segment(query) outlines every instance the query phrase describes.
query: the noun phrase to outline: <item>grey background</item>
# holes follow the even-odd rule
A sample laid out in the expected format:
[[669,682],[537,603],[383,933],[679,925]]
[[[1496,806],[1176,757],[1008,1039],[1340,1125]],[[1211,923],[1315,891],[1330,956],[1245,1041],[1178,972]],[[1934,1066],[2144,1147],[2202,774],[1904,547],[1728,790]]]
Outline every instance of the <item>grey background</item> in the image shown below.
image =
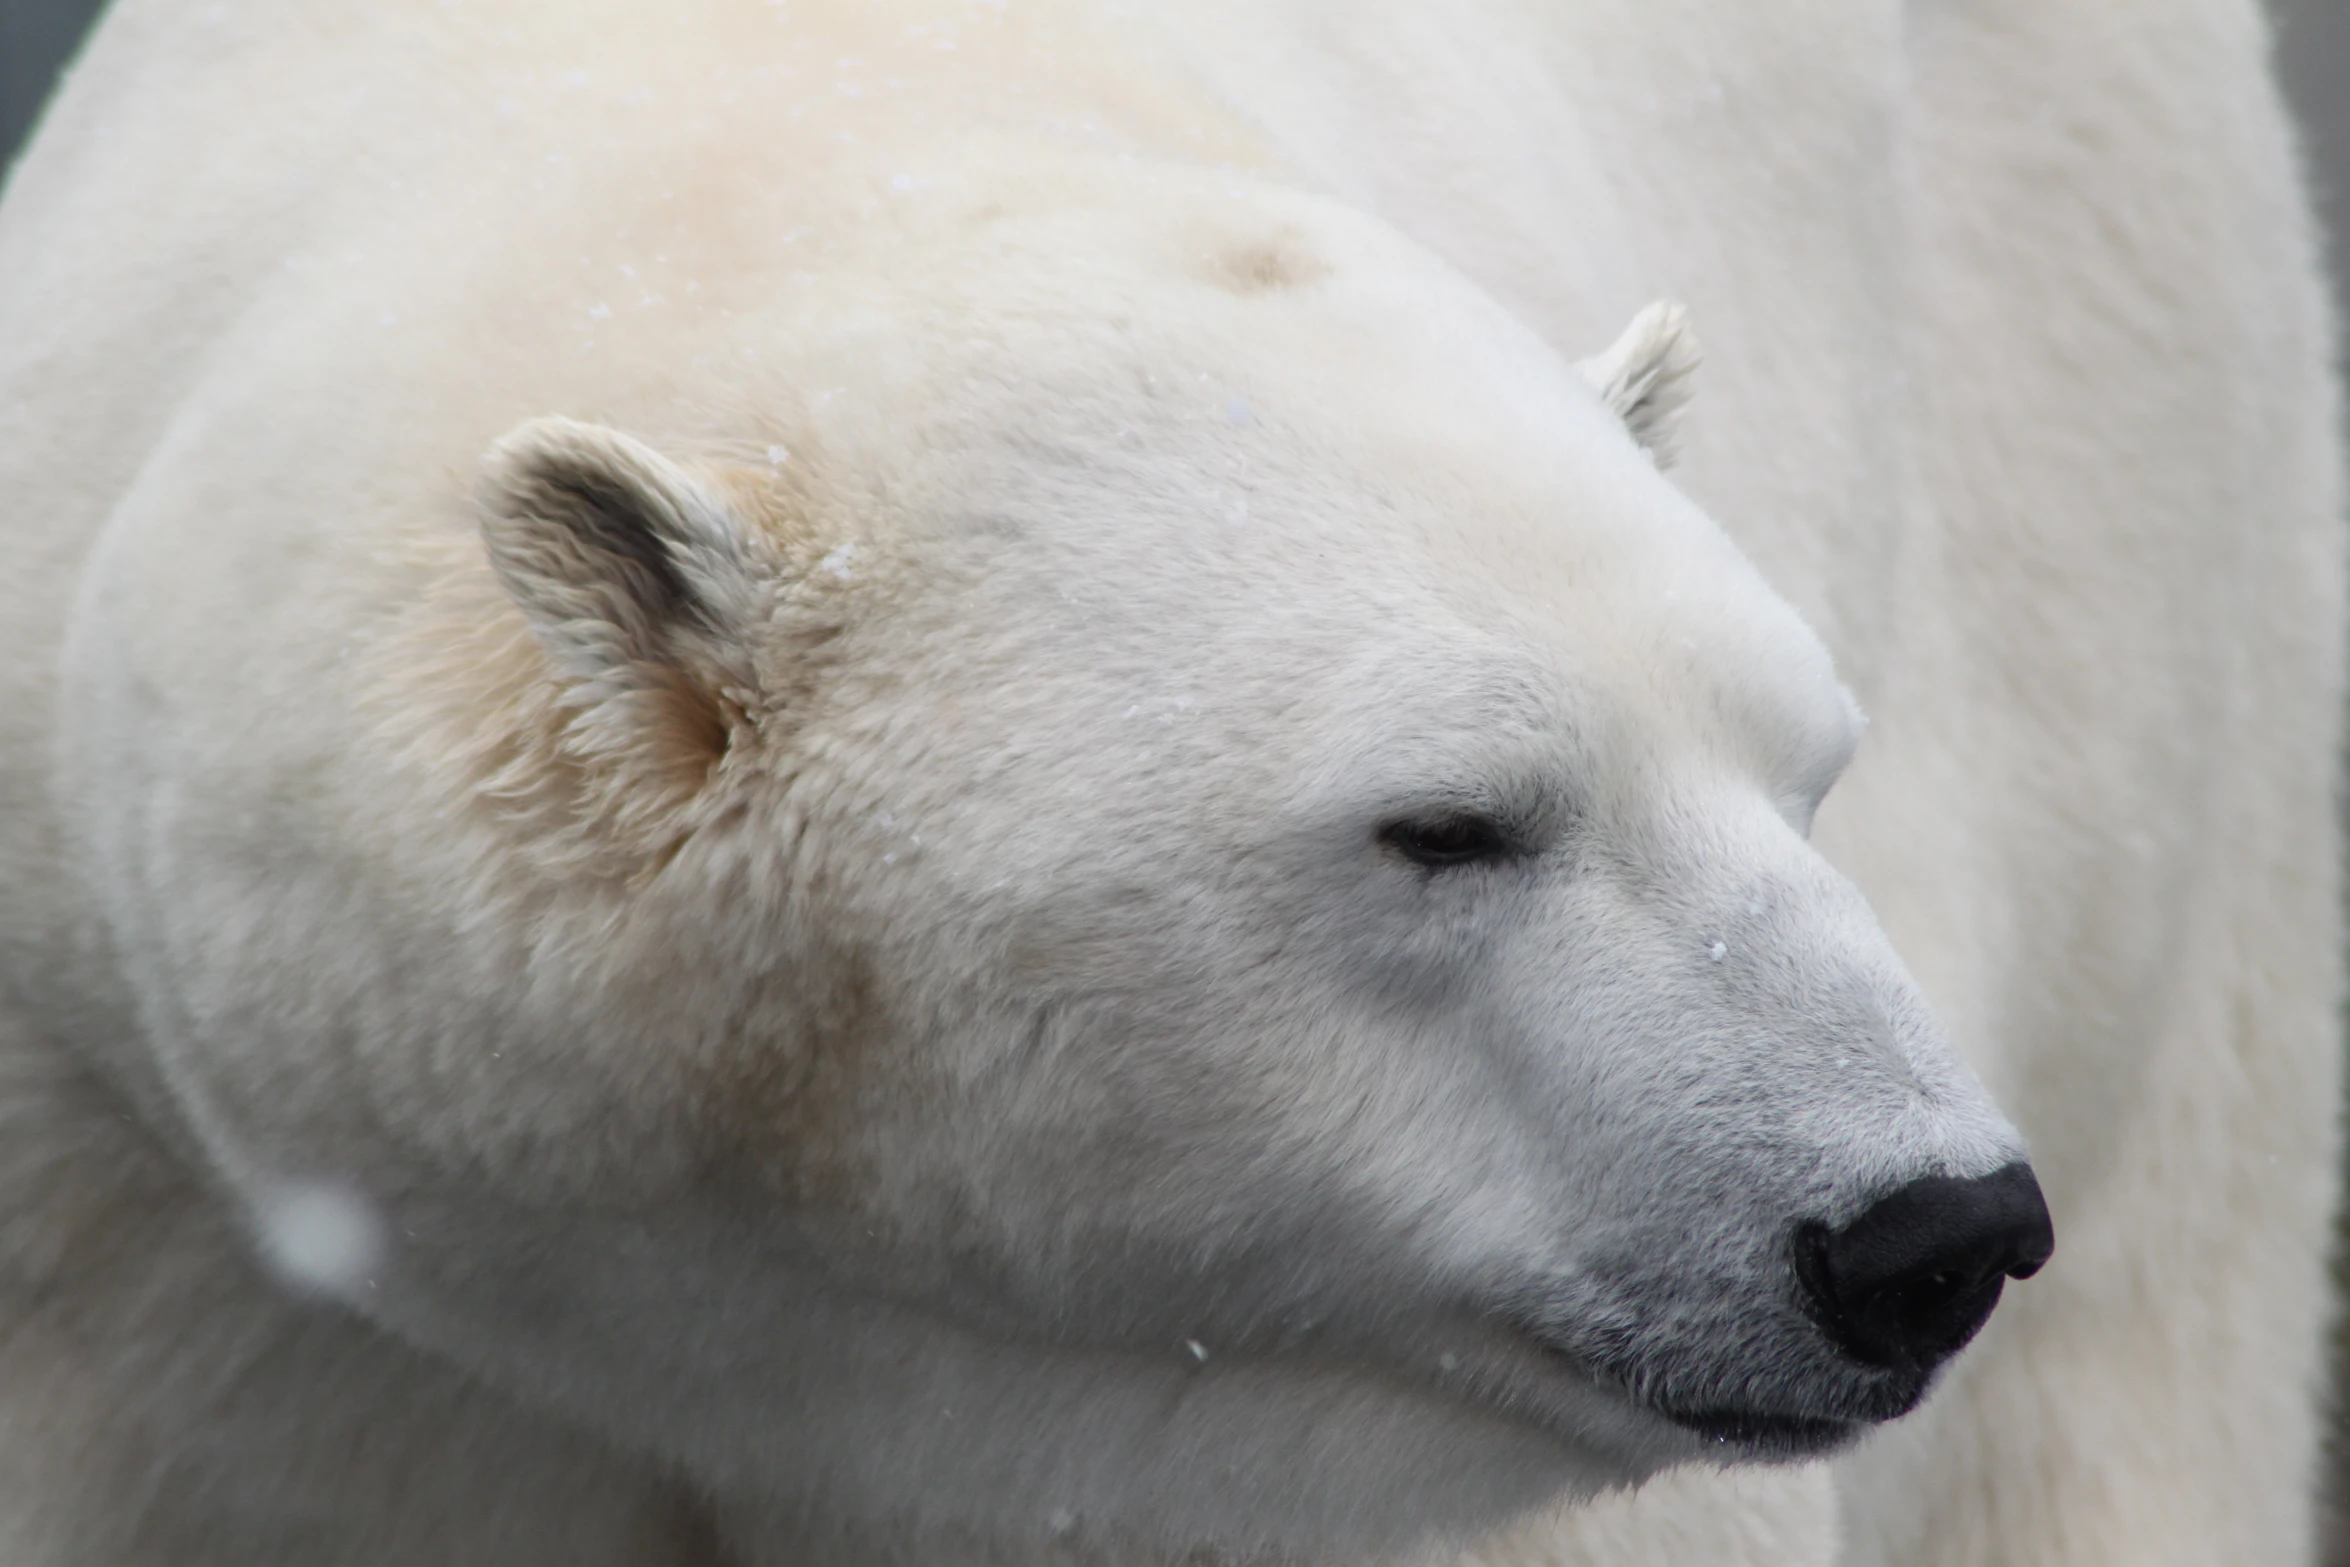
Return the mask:
[[36,117],[57,70],[72,51],[99,8],[99,0],[0,0],[0,160],[10,160]]
[[2301,118],[2312,183],[2331,230],[2337,259],[2350,247],[2350,0],[2273,0],[2278,25],[2277,56],[2286,90]]
[[[2350,254],[2350,0],[2271,0],[2278,27],[2278,59],[2286,88],[2302,121],[2313,188],[2333,235],[2335,257]],[[0,161],[10,160],[33,124],[50,85],[100,7],[100,0],[0,0]],[[2324,1567],[2350,1567],[2350,1427],[2338,1376],[2334,1446],[2326,1489],[2329,1505]],[[2350,1275],[2350,1247],[2338,1247],[2337,1269]],[[2350,1368],[2350,1355],[2338,1344],[2337,1363]],[[2350,319],[2350,290],[2345,290],[2344,318]]]

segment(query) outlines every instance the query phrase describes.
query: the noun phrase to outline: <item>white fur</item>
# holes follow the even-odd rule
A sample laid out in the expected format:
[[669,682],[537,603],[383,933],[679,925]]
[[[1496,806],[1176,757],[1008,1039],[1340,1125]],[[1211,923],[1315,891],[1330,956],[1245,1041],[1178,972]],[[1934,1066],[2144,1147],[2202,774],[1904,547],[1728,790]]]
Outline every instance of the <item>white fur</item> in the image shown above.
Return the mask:
[[[120,5],[0,206],[0,460],[13,571],[0,575],[1,1116],[1,1554],[10,1562],[669,1562],[1427,1552],[1536,1511],[1470,1551],[1484,1562],[2289,1561],[2303,1550],[2331,1140],[2338,487],[2305,226],[2249,10],[2211,0],[1844,16],[1745,5],[950,7]],[[1825,1470],[1678,1472],[1575,1512],[1543,1508],[1705,1453],[1650,1397],[1825,1386],[1788,1337],[1776,1237],[1921,1172],[1981,1173],[2021,1146],[1951,1055],[1918,990],[2032,1137],[2061,1247],[1927,1408]],[[1472,804],[1520,824],[1530,869],[1424,876],[1375,847],[1380,821]],[[1583,1352],[1604,1328],[1646,1403],[1537,1355],[1506,1315]],[[613,548],[570,471],[601,476],[652,543]],[[1693,383],[1676,490],[1648,459]],[[1694,384],[1678,318],[1636,311],[1684,299],[1709,345]],[[1877,721],[1805,843],[1857,734],[1842,676]]]
[[1677,456],[1675,429],[1690,395],[1690,378],[1700,358],[1683,306],[1660,300],[1643,308],[1605,352],[1581,362],[1579,368],[1645,449],[1649,450],[1660,468],[1669,466]]

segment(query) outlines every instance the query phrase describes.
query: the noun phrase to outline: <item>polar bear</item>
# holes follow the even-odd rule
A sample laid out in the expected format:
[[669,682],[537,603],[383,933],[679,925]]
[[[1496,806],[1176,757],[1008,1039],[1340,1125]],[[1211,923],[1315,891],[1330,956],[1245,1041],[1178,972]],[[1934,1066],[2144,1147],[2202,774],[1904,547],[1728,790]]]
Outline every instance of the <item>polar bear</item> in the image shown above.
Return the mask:
[[[2088,10],[1961,18],[1383,7],[566,3],[490,0],[416,9],[119,6],[0,206],[0,463],[10,475],[0,767],[9,1115],[4,1554],[23,1563],[1363,1560],[1463,1548],[1480,1560],[2287,1560],[2302,1537],[2332,1094],[2330,771],[2339,623],[2328,397],[2305,235],[2247,15],[2182,2],[2115,52]],[[2050,1242],[2024,1145],[1967,1061],[2032,1131],[2067,1249],[1917,1415],[1939,1372]],[[2094,64],[2035,131],[1990,115],[1987,95]],[[1835,1466],[1675,1478],[1670,1466],[1842,1454]],[[1677,430],[1694,350],[1674,294],[1707,326],[1705,386]]]

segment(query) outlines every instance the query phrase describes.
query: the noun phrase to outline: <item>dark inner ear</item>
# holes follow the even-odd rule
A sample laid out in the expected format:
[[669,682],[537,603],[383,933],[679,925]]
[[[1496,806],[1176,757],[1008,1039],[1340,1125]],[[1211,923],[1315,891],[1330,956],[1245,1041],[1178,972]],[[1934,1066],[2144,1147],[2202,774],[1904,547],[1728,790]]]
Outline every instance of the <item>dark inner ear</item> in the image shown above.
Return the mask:
[[605,694],[751,686],[749,638],[761,601],[761,571],[752,545],[714,469],[676,461],[622,432],[555,417],[527,421],[491,447],[478,484],[479,522],[492,564],[565,679]]
[[567,783],[548,783],[549,790],[583,789],[571,807],[609,832],[650,831],[710,781],[712,769],[752,725],[760,694],[755,649],[779,570],[745,522],[729,471],[696,459],[678,460],[618,430],[551,416],[528,420],[491,445],[476,481],[476,522],[491,566],[547,658],[514,668],[543,707],[517,706],[516,748],[540,744]]
[[543,479],[553,499],[567,503],[551,509],[570,518],[582,545],[614,557],[612,570],[624,577],[626,590],[636,602],[663,618],[686,622],[708,634],[717,630],[705,605],[692,593],[646,511],[645,497],[598,474],[571,468],[548,472]]

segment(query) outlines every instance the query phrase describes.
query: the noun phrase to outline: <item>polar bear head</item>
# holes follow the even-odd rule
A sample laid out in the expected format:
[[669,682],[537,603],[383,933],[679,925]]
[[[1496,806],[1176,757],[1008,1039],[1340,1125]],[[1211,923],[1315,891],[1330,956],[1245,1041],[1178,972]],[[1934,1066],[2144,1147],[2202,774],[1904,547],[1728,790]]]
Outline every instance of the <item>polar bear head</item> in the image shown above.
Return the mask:
[[377,764],[347,806],[384,843],[317,978],[356,1024],[330,1093],[285,1094],[231,1051],[201,1066],[202,1136],[260,1212],[286,1192],[342,1191],[371,1219],[364,1278],[321,1276],[361,1310],[749,1506],[871,1529],[1316,1557],[1384,1547],[1689,1459],[1814,1454],[1908,1408],[2048,1239],[2018,1138],[1951,1053],[1861,898],[1806,842],[1812,813],[1853,752],[1860,723],[1817,638],[1658,468],[1691,353],[1677,315],[1653,311],[1581,374],[1438,265],[1328,215],[1312,230],[1039,276],[1049,245],[921,284],[884,311],[829,297],[769,326],[790,369],[676,431],[537,417],[508,432],[481,463],[477,524],[381,665]]

